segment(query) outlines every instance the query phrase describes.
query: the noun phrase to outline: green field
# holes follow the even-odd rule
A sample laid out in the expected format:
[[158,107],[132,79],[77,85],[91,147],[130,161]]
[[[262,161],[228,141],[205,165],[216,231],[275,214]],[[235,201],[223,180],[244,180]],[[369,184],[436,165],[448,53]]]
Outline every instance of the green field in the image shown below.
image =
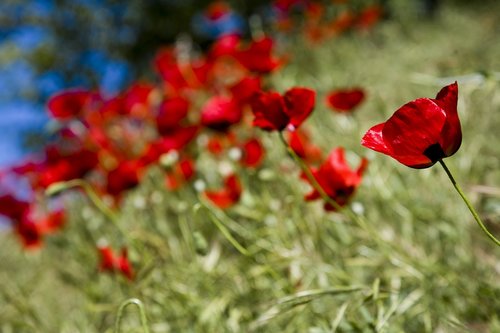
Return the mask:
[[[482,233],[439,165],[423,170],[410,169],[381,154],[377,154],[359,145],[362,136],[370,127],[387,119],[400,105],[419,97],[434,97],[441,87],[459,80],[459,112],[464,136],[460,150],[446,161],[492,233],[500,237],[500,24],[498,3],[487,8],[443,7],[437,20],[417,20],[409,14],[381,23],[370,33],[345,35],[313,46],[299,38],[286,38],[282,47],[292,50],[290,63],[268,80],[280,92],[297,85],[311,87],[318,92],[317,108],[306,124],[323,152],[342,145],[353,168],[361,155],[371,159],[362,184],[347,210],[353,209],[369,227],[360,226],[345,213],[325,213],[320,202],[304,202],[303,197],[310,187],[298,177],[300,171],[283,148],[276,133],[258,132],[268,151],[265,162],[257,171],[241,173],[244,191],[242,200],[226,212],[200,203],[196,191],[189,185],[176,192],[167,192],[160,180],[160,170],[153,167],[140,187],[128,195],[119,214],[124,235],[77,192],[66,199],[71,217],[63,232],[50,236],[41,251],[25,252],[10,233],[0,233],[0,332],[112,332],[120,303],[134,296],[144,303],[151,332],[493,332],[500,332],[500,250]],[[130,258],[138,275],[132,283],[120,276],[100,273],[95,245],[102,237],[113,244],[128,244]],[[324,96],[331,88],[361,85],[368,93],[366,102],[352,115],[333,114],[323,103]],[[210,183],[218,166],[208,152],[198,157],[199,177]],[[142,332],[136,308],[130,306],[124,313],[121,332]],[[245,249],[236,249],[220,225]],[[403,7],[396,7],[395,14],[406,12]]]

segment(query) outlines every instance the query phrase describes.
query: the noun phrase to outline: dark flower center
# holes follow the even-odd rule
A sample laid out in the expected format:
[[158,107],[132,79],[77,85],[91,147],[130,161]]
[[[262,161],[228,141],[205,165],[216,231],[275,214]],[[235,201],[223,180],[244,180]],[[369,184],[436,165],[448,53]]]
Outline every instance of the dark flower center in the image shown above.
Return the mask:
[[427,147],[423,154],[430,159],[434,163],[440,160],[446,156],[441,146],[437,143],[434,144]]

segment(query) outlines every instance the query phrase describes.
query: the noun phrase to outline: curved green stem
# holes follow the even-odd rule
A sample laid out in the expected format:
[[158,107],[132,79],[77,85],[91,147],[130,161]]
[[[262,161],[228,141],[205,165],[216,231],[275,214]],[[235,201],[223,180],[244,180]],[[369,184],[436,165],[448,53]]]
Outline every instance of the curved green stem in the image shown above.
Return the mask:
[[97,209],[103,213],[107,218],[113,221],[117,221],[118,217],[101,199],[97,194],[89,183],[82,179],[75,179],[67,181],[59,182],[53,184],[48,188],[46,192],[50,195],[55,195],[67,189],[75,188],[79,188],[83,189],[87,196]]
[[[199,201],[201,206],[208,210],[210,217],[210,219],[224,236],[239,253],[259,264],[264,265],[272,276],[276,280],[280,279],[280,276],[270,264],[264,263],[259,262],[254,256],[254,252],[251,252],[238,242],[232,235],[229,229],[224,224],[221,219],[217,216],[216,209],[218,209],[214,207],[201,196],[199,196]],[[229,218],[226,215],[225,218]]]
[[248,250],[235,239],[225,225],[218,219],[210,206],[206,203],[202,197],[201,198],[200,196],[199,201],[202,206],[209,211],[210,220],[211,220],[223,235],[233,246],[238,252],[245,256],[250,256],[250,254]]
[[89,183],[82,179],[75,179],[67,181],[59,182],[53,184],[48,187],[46,191],[47,195],[55,195],[65,190],[73,188],[81,188],[85,193],[94,206],[108,219],[112,222],[119,231],[126,237],[128,237],[125,231],[119,223],[119,219],[118,215],[105,204]]
[[458,184],[454,178],[452,174],[446,165],[443,160],[439,160],[439,162],[444,169],[454,187],[461,197],[465,203],[475,220],[484,233],[498,246],[500,246],[500,242],[493,234],[489,232],[476,211],[467,198],[461,188]]
[[135,298],[131,298],[123,302],[120,306],[118,310],[117,317],[115,322],[114,333],[119,333],[120,331],[120,323],[123,316],[124,309],[129,305],[135,305],[138,307],[139,311],[140,319],[142,327],[144,333],[148,333],[151,331],[149,331],[147,319],[145,309],[143,304],[139,299]]

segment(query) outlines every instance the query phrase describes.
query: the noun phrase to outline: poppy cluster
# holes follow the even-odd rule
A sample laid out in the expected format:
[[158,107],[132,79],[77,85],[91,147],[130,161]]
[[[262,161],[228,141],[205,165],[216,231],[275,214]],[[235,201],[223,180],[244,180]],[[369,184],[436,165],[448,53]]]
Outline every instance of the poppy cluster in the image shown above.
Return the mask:
[[380,4],[360,5],[358,4],[351,6],[347,0],[335,0],[330,4],[321,1],[309,0],[276,0],[272,3],[275,14],[275,24],[278,30],[283,32],[296,31],[297,23],[293,15],[298,11],[304,13],[303,20],[301,28],[298,32],[303,34],[311,43],[317,43],[340,35],[350,31],[357,31],[364,32],[368,31],[378,23],[384,16],[385,12],[384,7]]
[[[161,166],[165,191],[175,191],[199,178],[209,184],[199,193],[221,209],[229,209],[239,202],[245,187],[239,173],[258,168],[265,162],[266,150],[260,139],[261,130],[287,132],[287,145],[308,165],[324,192],[341,206],[347,203],[359,185],[366,164],[365,159],[357,170],[351,170],[345,162],[343,148],[334,148],[325,161],[321,149],[313,143],[311,133],[303,124],[316,107],[316,91],[306,87],[292,87],[283,93],[276,92],[266,85],[266,76],[286,65],[287,55],[277,55],[274,40],[269,36],[261,36],[249,41],[236,34],[224,34],[217,38],[204,54],[195,52],[181,42],[163,48],[154,56],[153,65],[159,77],[159,82],[136,81],[116,96],[107,97],[97,90],[78,88],[67,89],[52,96],[47,104],[47,113],[59,125],[53,141],[47,144],[41,153],[7,171],[29,180],[35,199],[26,202],[13,194],[0,192],[0,214],[11,220],[13,228],[27,248],[40,247],[44,236],[61,228],[64,224],[64,211],[41,209],[50,206],[40,201],[38,193],[44,192],[50,185],[75,179],[84,179],[100,197],[106,197],[111,209],[118,209],[129,191],[141,184],[150,167]],[[133,279],[133,270],[124,247],[118,256],[107,246],[98,248],[101,260],[100,271],[119,272],[129,279]],[[198,169],[199,157],[208,153],[216,160],[228,159],[233,169],[231,173],[209,178],[222,180],[222,184],[211,184]],[[354,109],[363,99],[364,93],[360,90],[341,93],[338,97],[329,97],[331,104],[345,112]],[[221,1],[206,13],[214,20],[225,15],[227,8]],[[305,0],[307,16],[317,11],[319,3]],[[285,12],[296,5],[277,0],[275,4]],[[312,200],[319,198],[316,188],[305,199]],[[327,210],[333,210],[330,204],[324,203]]]
[[33,203],[19,199],[11,194],[0,195],[0,214],[10,219],[14,230],[24,247],[28,249],[38,249],[43,243],[44,236],[51,234],[61,229],[65,225],[66,218],[63,210],[58,210],[43,211]]

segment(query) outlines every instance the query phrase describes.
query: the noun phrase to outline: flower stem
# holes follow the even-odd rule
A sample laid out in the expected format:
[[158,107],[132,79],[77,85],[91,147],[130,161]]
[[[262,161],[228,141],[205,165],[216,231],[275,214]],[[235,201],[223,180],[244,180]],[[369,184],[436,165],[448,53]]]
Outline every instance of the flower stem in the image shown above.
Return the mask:
[[125,301],[120,305],[115,323],[114,332],[115,333],[119,333],[120,331],[120,323],[123,316],[124,309],[129,305],[133,304],[137,306],[139,309],[140,319],[142,327],[144,333],[148,333],[150,332],[148,326],[147,319],[143,303],[138,299],[134,298],[132,298]]
[[500,246],[500,242],[493,234],[489,232],[476,211],[467,198],[461,188],[458,184],[454,178],[452,174],[446,165],[443,160],[439,160],[439,162],[444,169],[454,187],[461,197],[465,203],[475,220],[479,226],[488,237],[498,246]]
[[75,179],[64,182],[64,187],[67,189],[79,187],[79,188],[83,189],[87,196],[97,209],[102,213],[110,220],[114,222],[118,221],[118,216],[107,206],[97,194],[89,183],[82,179]]
[[82,179],[73,179],[71,180],[54,184],[54,187],[57,187],[57,193],[63,190],[74,188],[81,188],[85,193],[88,198],[97,209],[108,219],[109,219],[124,236],[127,237],[127,234],[120,224],[118,215],[106,205],[93,188],[88,182]]
[[227,228],[218,218],[210,205],[201,197],[199,199],[201,206],[208,210],[210,219],[212,221],[222,234],[231,244],[239,253],[247,257],[251,255],[249,251],[235,239]]
[[283,132],[279,132],[279,136],[288,153],[294,160],[302,170],[306,176],[312,187],[319,193],[323,200],[324,200],[329,204],[333,206],[336,210],[340,210],[341,207],[335,200],[331,199],[328,195],[320,185],[312,173],[310,169],[306,164],[301,157],[298,156],[288,143],[285,138]]

